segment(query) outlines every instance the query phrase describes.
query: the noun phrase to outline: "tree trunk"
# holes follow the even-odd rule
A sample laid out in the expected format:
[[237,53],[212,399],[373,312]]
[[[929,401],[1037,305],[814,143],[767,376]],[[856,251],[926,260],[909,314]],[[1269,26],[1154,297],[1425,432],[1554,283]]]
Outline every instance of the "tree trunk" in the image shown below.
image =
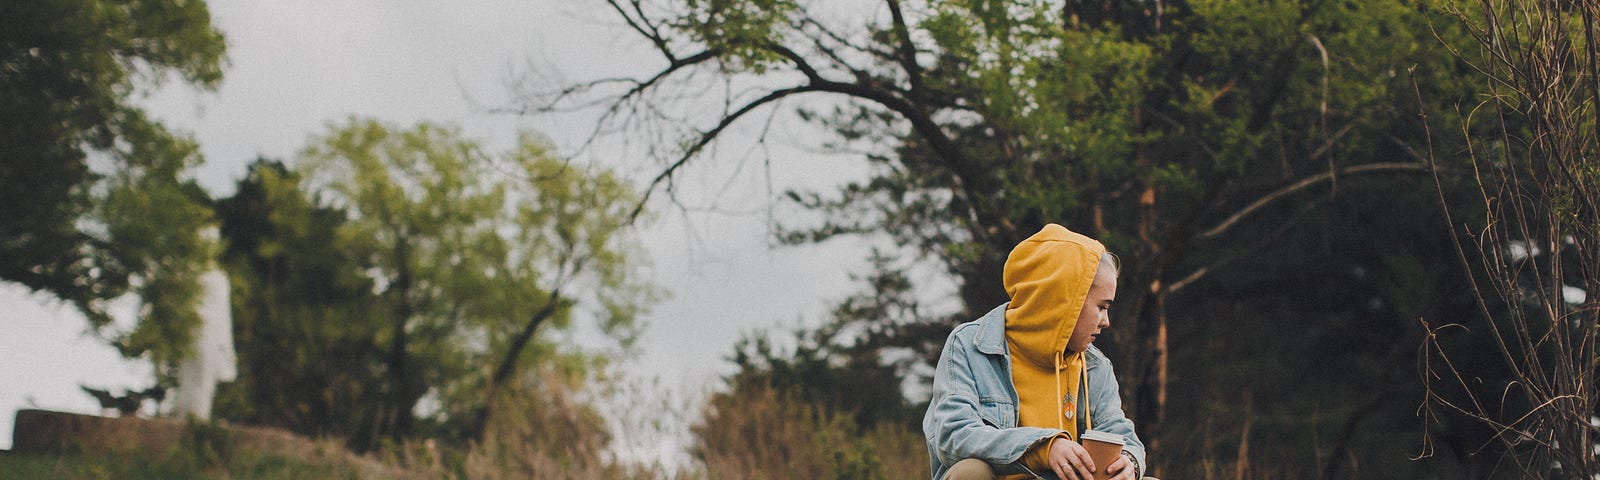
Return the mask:
[[381,412],[376,437],[386,436],[398,443],[408,434],[411,427],[411,407],[414,401],[409,399],[411,388],[411,375],[408,355],[409,339],[407,328],[409,320],[415,313],[412,303],[412,273],[408,262],[409,248],[404,236],[400,235],[394,247],[394,260],[396,264],[396,278],[391,288],[397,299],[390,349],[387,364],[390,374],[389,397],[386,408]]
[[1165,307],[1166,292],[1160,282],[1154,280],[1139,287],[1146,289],[1138,296],[1140,304],[1136,306],[1136,326],[1134,334],[1139,348],[1134,357],[1135,363],[1132,369],[1134,382],[1132,400],[1132,418],[1149,451],[1156,451],[1160,445],[1160,438],[1167,400],[1167,325]]
[[[1167,401],[1167,335],[1168,327],[1165,306],[1168,289],[1161,279],[1170,260],[1165,258],[1157,205],[1159,192],[1152,182],[1145,180],[1139,196],[1137,233],[1145,260],[1152,268],[1147,269],[1148,290],[1140,293],[1147,301],[1140,308],[1138,335],[1144,348],[1139,357],[1141,361],[1136,371],[1140,372],[1140,384],[1137,389],[1135,417],[1151,451],[1157,450]],[[1143,171],[1151,170],[1151,162],[1145,146],[1141,144],[1134,149],[1135,163]],[[1136,106],[1132,113],[1133,119],[1142,131],[1149,127],[1143,120],[1143,107]]]
[[516,370],[517,360],[543,322],[556,313],[558,309],[565,300],[561,296],[559,287],[551,292],[545,305],[535,312],[514,339],[506,354],[501,360],[487,384],[483,404],[478,410],[468,433],[470,439],[480,442],[484,440],[488,423],[496,410],[498,393],[512,377]]

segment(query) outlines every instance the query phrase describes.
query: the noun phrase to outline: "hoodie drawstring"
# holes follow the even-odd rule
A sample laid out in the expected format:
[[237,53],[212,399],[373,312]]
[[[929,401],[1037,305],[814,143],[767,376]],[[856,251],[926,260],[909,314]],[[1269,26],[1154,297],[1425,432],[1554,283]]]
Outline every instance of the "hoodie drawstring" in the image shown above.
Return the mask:
[[1088,411],[1087,399],[1088,393],[1087,371],[1086,358],[1085,363],[1080,370],[1080,375],[1079,394],[1082,398],[1077,401],[1075,405],[1075,409],[1080,407],[1084,410],[1085,414],[1081,416],[1085,427],[1085,431],[1092,429],[1092,416]]
[[[1062,354],[1055,355],[1055,371],[1053,376],[1055,380],[1056,394],[1056,398],[1058,402],[1064,402],[1065,399],[1062,391],[1061,378],[1060,373],[1064,366]],[[1065,414],[1055,415],[1058,422],[1058,429],[1066,431],[1064,420]],[[1075,440],[1077,436],[1071,435]]]
[[[1071,407],[1074,421],[1072,430],[1068,430],[1065,423],[1066,414],[1063,412],[1057,416],[1058,430],[1068,431],[1071,438],[1076,442],[1081,433],[1076,430],[1078,418],[1077,411],[1083,402],[1074,397]],[[1066,400],[1063,391],[1061,377],[1061,372],[1066,366],[1063,353],[1055,358],[1055,371],[1053,376],[1055,380],[1056,394],[1057,401],[1064,404]],[[1088,388],[1087,381],[1086,367],[1079,369],[1078,375],[1079,387],[1079,392],[1086,393]],[[1086,431],[1092,429],[1092,421],[1089,415],[1082,415]]]

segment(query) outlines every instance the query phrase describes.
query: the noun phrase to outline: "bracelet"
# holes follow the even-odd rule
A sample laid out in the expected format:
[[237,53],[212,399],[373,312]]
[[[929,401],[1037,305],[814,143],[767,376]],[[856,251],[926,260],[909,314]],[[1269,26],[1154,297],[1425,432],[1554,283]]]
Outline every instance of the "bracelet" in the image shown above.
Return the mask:
[[1141,478],[1142,469],[1136,457],[1130,452],[1126,450],[1121,450],[1120,454],[1128,459],[1129,463],[1133,465],[1135,475],[1133,476],[1136,478]]

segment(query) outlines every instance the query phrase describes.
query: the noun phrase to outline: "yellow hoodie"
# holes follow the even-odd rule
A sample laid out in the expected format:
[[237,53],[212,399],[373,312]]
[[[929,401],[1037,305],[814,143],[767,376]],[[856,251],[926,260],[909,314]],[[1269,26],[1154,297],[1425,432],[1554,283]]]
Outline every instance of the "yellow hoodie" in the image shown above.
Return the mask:
[[[1078,393],[1086,376],[1086,365],[1083,352],[1066,352],[1066,347],[1096,274],[1105,247],[1099,242],[1055,224],[1048,224],[1041,230],[1015,247],[1007,258],[1003,273],[1003,284],[1011,299],[1005,314],[1005,333],[1012,364],[1012,381],[1019,398],[1019,425],[1061,429],[1072,439],[1077,439]],[[1026,462],[1032,467],[1044,467],[1048,441],[1029,451]]]

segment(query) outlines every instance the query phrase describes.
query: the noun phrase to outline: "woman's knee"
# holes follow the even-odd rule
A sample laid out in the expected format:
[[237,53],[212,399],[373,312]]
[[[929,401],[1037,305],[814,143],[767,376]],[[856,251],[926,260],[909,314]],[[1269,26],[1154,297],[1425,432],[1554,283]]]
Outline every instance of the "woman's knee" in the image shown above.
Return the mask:
[[951,467],[944,476],[944,480],[993,480],[997,478],[991,465],[983,460],[969,458],[960,461]]

